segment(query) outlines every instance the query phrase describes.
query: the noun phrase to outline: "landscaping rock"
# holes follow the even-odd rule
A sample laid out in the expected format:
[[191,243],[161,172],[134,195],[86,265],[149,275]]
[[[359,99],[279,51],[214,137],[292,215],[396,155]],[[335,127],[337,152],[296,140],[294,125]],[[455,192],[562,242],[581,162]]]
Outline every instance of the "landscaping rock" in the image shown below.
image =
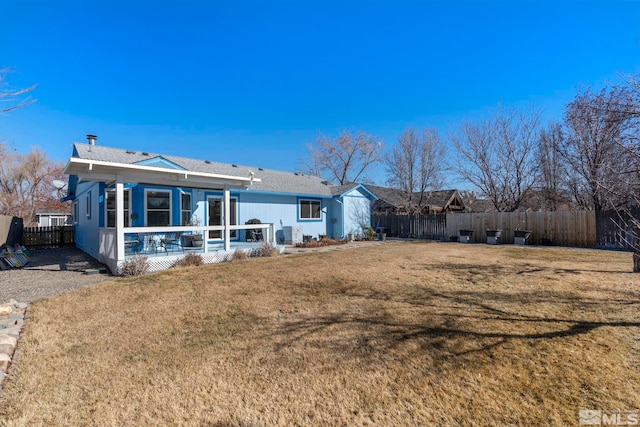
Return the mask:
[[14,351],[16,347],[9,344],[0,344],[0,354],[14,355],[13,354]]
[[0,330],[0,333],[3,334],[13,337],[17,340],[21,331],[21,327],[17,326],[14,326]]
[[11,304],[4,304],[0,305],[0,316],[7,316],[13,313],[14,309],[13,305]]
[[22,319],[14,318],[3,318],[5,319],[0,319],[0,330],[9,327],[14,326],[18,324],[18,322],[22,322]]
[[24,322],[24,314],[27,308],[27,304],[20,303],[12,299],[9,303],[4,304],[0,304],[0,392],[2,389],[1,384],[11,363]]
[[12,345],[14,348],[17,344],[17,339],[8,335],[1,333],[0,334],[0,345],[7,344]]
[[11,356],[4,354],[0,354],[0,371],[5,372],[6,372],[11,361]]

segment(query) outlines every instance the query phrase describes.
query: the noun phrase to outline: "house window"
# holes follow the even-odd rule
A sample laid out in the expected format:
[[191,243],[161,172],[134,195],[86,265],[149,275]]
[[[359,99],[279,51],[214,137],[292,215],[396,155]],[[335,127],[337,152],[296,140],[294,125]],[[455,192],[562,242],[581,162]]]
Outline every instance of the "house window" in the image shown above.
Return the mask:
[[[109,189],[105,191],[106,219],[106,226],[112,228],[116,226],[116,189]],[[130,190],[125,188],[123,193],[124,205],[124,226],[129,228],[130,224]]]
[[301,199],[299,202],[299,219],[304,220],[317,219],[321,219],[321,201],[317,200]]
[[78,224],[79,210],[78,202],[76,200],[73,204],[73,222],[74,224]]
[[185,226],[189,224],[191,220],[191,194],[187,193],[181,193],[181,225]]
[[66,221],[66,218],[64,217],[51,217],[51,226],[64,226]]
[[167,190],[156,190],[146,189],[145,194],[146,220],[146,226],[170,226],[171,210],[171,192]]
[[92,218],[91,217],[91,192],[89,192],[86,197],[85,200],[85,214],[88,219]]

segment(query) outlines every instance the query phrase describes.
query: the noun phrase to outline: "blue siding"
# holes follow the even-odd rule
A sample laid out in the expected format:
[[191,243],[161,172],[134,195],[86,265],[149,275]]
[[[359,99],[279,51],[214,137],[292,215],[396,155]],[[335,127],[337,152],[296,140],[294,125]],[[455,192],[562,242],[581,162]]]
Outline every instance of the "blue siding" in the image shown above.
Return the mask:
[[371,217],[370,212],[370,200],[367,194],[365,194],[358,189],[355,189],[342,196],[343,212],[343,226],[344,238],[347,234],[352,233],[356,236],[362,236],[364,233],[364,228],[370,226],[370,221]]
[[146,166],[150,166],[157,167],[174,169],[179,170],[184,170],[186,169],[162,157],[154,157],[149,159],[140,161],[134,164]]
[[[274,223],[277,238],[281,238],[284,226],[302,226],[304,235],[316,237],[322,233],[334,238],[344,238],[349,233],[362,234],[362,227],[370,225],[369,196],[357,189],[336,198],[318,197],[246,191],[232,191],[230,196],[238,199],[237,224],[244,224],[251,219],[258,219],[263,223]],[[105,185],[101,183],[79,183],[75,199],[79,202],[79,220],[76,229],[76,241],[79,248],[97,258],[98,250],[99,227],[105,227],[105,202],[104,197]],[[130,189],[131,201],[131,218],[130,225],[135,227],[144,226],[145,220],[145,210],[144,201],[145,189],[170,190],[172,204],[171,219],[172,225],[180,225],[181,217],[181,208],[180,195],[181,191],[191,193],[192,215],[204,226],[207,220],[207,197],[211,195],[222,196],[223,192],[218,192],[184,188],[172,188],[134,184],[128,184],[124,187]],[[321,201],[321,219],[301,220],[299,216],[299,199],[312,199]],[[90,217],[85,215],[85,194],[91,194],[92,202]],[[244,239],[244,232],[239,232],[237,239]]]
[[[74,218],[75,223],[75,243],[77,247],[97,259],[99,256],[99,230],[101,217],[100,212],[101,205],[100,199],[102,183],[83,182],[78,184],[76,191],[75,202],[78,202],[78,218]],[[90,211],[87,216],[87,196],[89,196]]]
[[335,239],[341,239],[345,237],[344,229],[343,214],[343,206],[340,199],[340,202],[337,198],[330,201],[328,208],[328,212],[327,231],[327,235]]
[[99,218],[99,227],[103,227],[106,226],[106,214],[105,195],[106,187],[105,183],[99,183],[98,191],[99,191],[97,196],[99,205],[99,212],[98,210]]
[[[316,237],[320,234],[327,234],[327,215],[323,210],[321,213],[321,218],[314,220],[299,220],[298,207],[298,201],[299,197],[295,195],[273,195],[253,193],[251,191],[241,192],[240,203],[240,212],[239,223],[244,224],[248,219],[256,218],[265,223],[271,223],[275,224],[276,232],[279,237],[282,232],[284,226],[303,226],[303,234]],[[322,200],[322,207],[326,206],[327,200]]]

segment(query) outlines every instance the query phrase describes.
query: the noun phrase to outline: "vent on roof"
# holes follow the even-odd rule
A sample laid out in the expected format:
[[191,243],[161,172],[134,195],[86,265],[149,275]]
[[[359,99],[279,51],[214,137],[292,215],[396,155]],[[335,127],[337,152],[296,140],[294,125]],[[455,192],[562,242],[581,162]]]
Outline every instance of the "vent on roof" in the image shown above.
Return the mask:
[[132,150],[126,150],[126,153],[129,154],[135,154],[136,152]]
[[294,175],[298,176],[299,174],[300,173],[294,172]]
[[140,154],[147,156],[149,156],[149,153],[147,152],[143,152]]
[[205,160],[206,165],[207,164],[211,164],[211,161],[207,160]]
[[258,170],[262,171],[265,169],[261,168],[258,168]]
[[86,135],[88,142],[88,144],[91,145],[96,145],[96,141],[97,137],[96,135],[88,134]]
[[236,164],[232,164],[232,168],[233,167],[237,168],[239,166]]
[[321,183],[325,185],[329,185],[330,183],[329,181],[325,180],[321,181]]

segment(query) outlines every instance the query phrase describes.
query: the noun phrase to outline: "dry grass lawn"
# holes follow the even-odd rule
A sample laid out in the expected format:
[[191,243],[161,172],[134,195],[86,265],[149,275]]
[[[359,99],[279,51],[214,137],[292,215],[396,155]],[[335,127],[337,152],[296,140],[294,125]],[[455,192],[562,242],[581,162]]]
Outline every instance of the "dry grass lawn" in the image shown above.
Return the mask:
[[4,384],[0,415],[5,425],[181,425],[238,426],[345,425],[577,425],[579,409],[637,409],[640,404],[640,277],[631,273],[631,254],[590,250],[435,243],[398,243],[362,248],[179,269],[140,278],[118,280],[34,304],[18,362]]

